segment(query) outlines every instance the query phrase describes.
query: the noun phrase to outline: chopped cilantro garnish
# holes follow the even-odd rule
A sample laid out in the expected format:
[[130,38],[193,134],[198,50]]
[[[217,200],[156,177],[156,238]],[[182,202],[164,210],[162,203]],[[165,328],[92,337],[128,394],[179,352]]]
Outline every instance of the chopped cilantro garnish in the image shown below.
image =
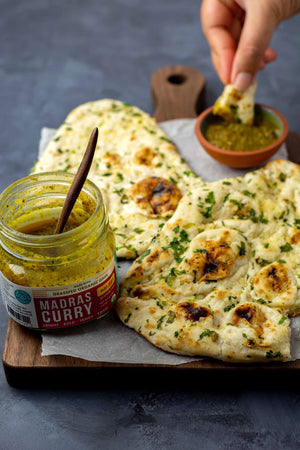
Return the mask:
[[179,240],[174,239],[171,243],[170,241],[169,247],[173,249],[175,261],[179,263],[182,261],[181,255],[186,251],[187,247],[184,246],[177,241]]
[[128,323],[129,320],[132,314],[133,313],[129,313],[127,317],[124,319],[124,323]]
[[265,266],[269,264],[271,264],[271,262],[267,260],[260,257],[259,257],[255,259],[256,263],[261,266]]
[[199,340],[201,340],[205,337],[212,337],[214,341],[216,339],[218,335],[215,331],[207,329],[203,331],[199,336]]
[[[214,192],[212,191],[210,191],[205,199],[205,202],[211,205],[207,207],[206,208],[203,212],[202,210],[201,213],[204,217],[208,218],[211,217],[211,211],[216,202],[214,196]],[[203,206],[202,205],[199,204],[199,207]]]
[[225,197],[224,196],[223,203],[225,203],[226,202],[230,194],[229,192]]
[[137,252],[136,248],[135,248],[130,244],[125,244],[121,246],[116,248],[116,250],[120,250],[121,248],[125,248],[134,253],[135,253],[135,256],[138,256],[138,252]]
[[[188,249],[180,243],[183,242],[191,242],[189,241],[187,232],[183,229],[182,229],[179,234],[179,239],[178,237],[174,237],[174,239],[169,243],[168,247],[163,248],[165,249],[170,248],[172,249],[174,253],[174,257],[176,261],[176,262],[180,263],[182,260],[181,255]],[[176,226],[173,230],[173,231],[178,232],[178,231]]]
[[280,351],[278,351],[274,353],[273,350],[270,350],[266,352],[266,358],[269,359],[278,358],[282,357],[282,355]]
[[266,224],[268,223],[268,219],[265,218],[263,212],[262,212],[258,218],[258,220],[262,223]]
[[173,323],[176,317],[176,313],[174,311],[170,310],[169,312],[168,310],[167,319],[167,323]]
[[122,195],[121,200],[120,199],[121,204],[127,204],[129,203],[129,199],[127,195],[123,194],[125,195]]
[[267,302],[261,298],[260,298],[255,301],[259,302],[261,304],[266,304]]
[[164,318],[167,316],[165,315],[161,316],[157,321],[157,329],[160,329]]
[[157,299],[156,304],[159,308],[163,309],[163,306]]
[[229,311],[236,306],[235,305],[234,303],[228,305],[224,308],[224,312],[228,312]]
[[180,236],[180,242],[190,242],[190,240],[188,238],[188,233],[183,229],[182,229],[179,234]]
[[145,231],[139,228],[135,228],[134,231],[138,234],[144,233],[142,232]]
[[238,210],[242,209],[244,205],[243,203],[238,201],[235,199],[230,199],[230,203],[231,203],[237,206],[238,208]]
[[256,194],[254,193],[249,192],[251,191],[245,190],[241,192],[243,193],[243,194],[249,197],[255,198]]
[[278,323],[280,325],[284,323],[284,321],[288,318],[286,316],[282,316]]
[[279,178],[281,182],[284,182],[286,179],[286,175],[284,173],[280,173]]
[[145,251],[140,257],[137,261],[139,264],[141,263],[143,259],[151,253],[151,250],[149,249]]
[[215,204],[214,192],[212,191],[210,191],[205,199],[205,201],[206,203]]
[[249,219],[253,221],[254,223],[258,223],[259,222],[267,224],[268,223],[268,219],[265,218],[263,212],[258,216],[256,216],[256,211],[252,208],[251,208],[248,215],[244,215],[239,217],[241,219]]
[[280,251],[283,252],[288,252],[292,250],[293,248],[288,242],[284,244],[285,245],[280,246]]
[[121,195],[124,190],[124,188],[120,188],[122,189],[117,190],[119,189],[116,189],[112,192],[118,194],[120,197]]
[[158,137],[162,140],[172,144],[173,142],[169,139],[163,136]]
[[169,273],[165,278],[165,282],[170,286],[172,285],[173,281],[174,278],[177,277],[177,272],[175,268],[176,267],[172,267]]
[[127,237],[128,236],[122,233],[116,233],[116,235],[123,237],[125,240]]
[[246,253],[246,249],[245,244],[242,240],[241,242],[241,244],[242,245],[238,246],[239,250],[239,254],[240,256],[244,256]]

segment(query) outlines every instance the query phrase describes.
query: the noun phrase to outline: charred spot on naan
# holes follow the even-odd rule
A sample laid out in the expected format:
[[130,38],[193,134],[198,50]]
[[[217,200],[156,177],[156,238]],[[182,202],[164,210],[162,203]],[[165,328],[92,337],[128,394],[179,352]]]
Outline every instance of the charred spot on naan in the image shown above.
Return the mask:
[[160,297],[158,298],[162,299],[164,298],[166,299],[170,299],[174,300],[180,297],[180,293],[164,285],[158,285],[154,286],[148,285],[137,285],[132,289],[131,294],[133,297],[137,297],[143,300],[147,300]]
[[133,288],[139,283],[140,283],[143,278],[144,274],[144,271],[142,265],[138,264],[139,265],[134,265],[132,268],[129,276],[127,276],[125,280],[126,282],[126,286],[123,286],[125,283],[121,283],[121,291],[124,291],[124,295],[129,294],[130,294]]
[[121,161],[120,156],[118,153],[107,152],[107,153],[103,155],[103,159],[105,163],[106,164],[115,165],[119,165]]
[[292,308],[297,297],[297,284],[294,276],[291,271],[285,263],[275,262],[261,269],[256,275],[253,280],[254,294],[257,297],[261,297],[260,301],[266,301],[269,306],[274,306],[285,309],[290,305]]
[[155,248],[154,250],[150,252],[149,256],[147,256],[147,264],[150,264],[155,262],[161,259],[163,253],[165,253],[165,250],[162,250],[158,248]]
[[233,312],[231,321],[233,326],[245,328],[249,327],[254,331],[255,337],[258,339],[253,341],[249,338],[248,346],[252,347],[257,344],[264,338],[264,327],[267,317],[259,306],[249,302],[247,302],[236,307]]
[[182,315],[188,320],[194,322],[198,321],[202,318],[212,317],[212,311],[208,308],[204,306],[198,306],[198,305],[191,302],[187,301],[177,304],[175,309],[177,314]]
[[186,264],[189,272],[194,274],[194,281],[197,282],[217,280],[230,276],[232,269],[232,267],[236,259],[236,255],[229,243],[222,243],[212,240],[208,240],[202,242],[192,257],[187,259]]
[[242,322],[243,324],[243,321],[247,321],[248,323],[252,323],[253,319],[256,315],[256,306],[250,303],[246,303],[239,306],[234,310],[233,318],[232,321],[233,325],[237,325]]
[[175,184],[169,180],[158,177],[148,177],[134,184],[130,189],[130,194],[135,202],[140,208],[146,210],[151,215],[157,215],[161,216],[168,215],[176,210],[178,204],[182,196],[181,192]]
[[257,293],[263,295],[268,299],[272,298],[274,293],[279,294],[287,291],[290,287],[291,281],[288,273],[288,269],[286,265],[282,263],[275,263],[263,268],[256,276],[253,283],[256,289]]
[[161,159],[160,155],[154,150],[150,147],[144,147],[140,149],[135,153],[133,160],[135,164],[148,166],[152,167],[159,163]]
[[298,244],[300,241],[300,230],[296,229],[295,230],[294,228],[293,233],[291,237],[291,244]]

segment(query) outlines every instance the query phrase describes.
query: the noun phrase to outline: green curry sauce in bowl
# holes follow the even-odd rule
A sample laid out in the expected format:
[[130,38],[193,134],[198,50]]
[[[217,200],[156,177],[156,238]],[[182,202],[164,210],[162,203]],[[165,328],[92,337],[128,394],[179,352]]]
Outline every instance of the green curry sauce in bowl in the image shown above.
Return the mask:
[[195,133],[200,143],[207,153],[215,159],[231,167],[242,168],[253,167],[264,162],[277,152],[282,144],[285,140],[288,132],[288,124],[283,115],[273,108],[265,105],[255,104],[255,116],[253,125],[237,123],[229,123],[220,117],[212,114],[213,107],[206,109],[198,118],[196,122]]

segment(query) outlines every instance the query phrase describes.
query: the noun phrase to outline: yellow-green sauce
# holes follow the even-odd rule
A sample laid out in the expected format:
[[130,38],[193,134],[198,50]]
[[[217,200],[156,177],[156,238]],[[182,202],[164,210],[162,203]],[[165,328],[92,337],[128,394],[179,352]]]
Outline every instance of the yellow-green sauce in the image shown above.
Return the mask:
[[[46,218],[40,221],[27,224],[17,229],[21,233],[40,236],[45,236],[54,235],[58,219],[53,217],[51,218]],[[82,224],[89,218],[91,214],[85,214],[81,213],[79,214],[74,214],[70,216],[64,228],[63,232],[66,232],[78,227]]]
[[253,125],[237,123],[230,123],[226,121],[218,116],[212,116],[208,124],[204,133],[205,136],[208,141],[219,148],[232,151],[241,152],[257,150],[268,146],[278,139],[280,132],[278,125],[268,117],[262,114],[258,114],[256,113]]

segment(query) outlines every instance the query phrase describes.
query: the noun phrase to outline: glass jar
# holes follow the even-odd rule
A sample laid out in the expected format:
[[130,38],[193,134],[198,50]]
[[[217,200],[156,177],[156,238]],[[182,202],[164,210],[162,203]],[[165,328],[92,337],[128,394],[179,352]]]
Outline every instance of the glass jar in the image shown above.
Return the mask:
[[0,197],[0,275],[2,297],[8,313],[15,321],[29,328],[42,330],[59,329],[79,325],[103,316],[112,308],[118,294],[118,283],[116,269],[115,244],[114,236],[109,223],[100,191],[95,184],[87,180],[74,206],[63,233],[54,235],[55,226],[74,176],[70,174],[56,172],[48,173],[34,174],[19,180],[4,190]]

